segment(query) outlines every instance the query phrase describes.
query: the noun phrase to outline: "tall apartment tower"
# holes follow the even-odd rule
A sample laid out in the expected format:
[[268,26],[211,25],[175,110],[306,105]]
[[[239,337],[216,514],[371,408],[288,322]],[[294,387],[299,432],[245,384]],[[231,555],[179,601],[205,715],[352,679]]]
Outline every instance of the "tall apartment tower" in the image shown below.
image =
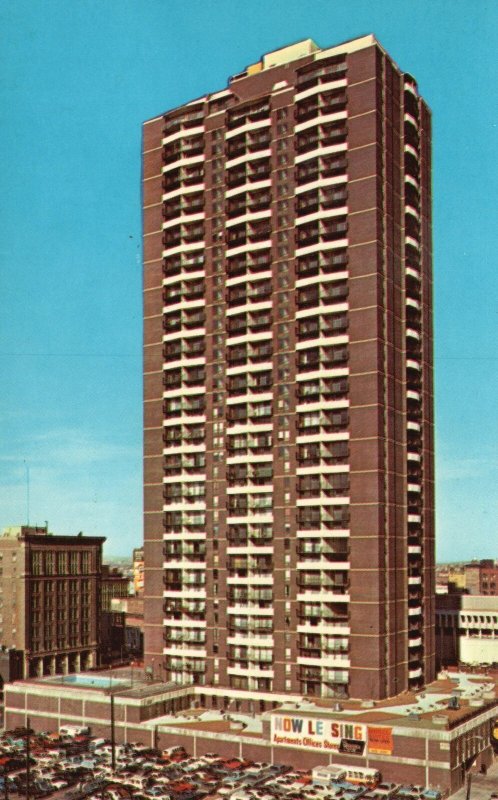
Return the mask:
[[321,50],[310,39],[275,51],[229,80],[228,88],[200,98],[146,122],[143,129],[143,173],[145,344],[145,658],[166,680],[205,686],[206,696],[269,700],[285,695],[382,698],[422,686],[434,678],[433,394],[432,369],[431,159],[430,114],[411,76],[400,71],[372,35]]

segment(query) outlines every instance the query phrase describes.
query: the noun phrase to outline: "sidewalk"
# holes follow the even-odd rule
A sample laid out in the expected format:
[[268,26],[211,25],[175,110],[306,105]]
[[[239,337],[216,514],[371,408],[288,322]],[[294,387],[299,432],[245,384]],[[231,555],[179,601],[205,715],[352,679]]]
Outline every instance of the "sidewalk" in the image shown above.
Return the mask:
[[[470,795],[470,800],[489,800],[490,796],[492,792],[498,792],[498,759],[495,758],[494,764],[488,771],[487,775],[477,774],[472,774],[472,779]],[[466,800],[466,787],[460,789],[447,800]]]

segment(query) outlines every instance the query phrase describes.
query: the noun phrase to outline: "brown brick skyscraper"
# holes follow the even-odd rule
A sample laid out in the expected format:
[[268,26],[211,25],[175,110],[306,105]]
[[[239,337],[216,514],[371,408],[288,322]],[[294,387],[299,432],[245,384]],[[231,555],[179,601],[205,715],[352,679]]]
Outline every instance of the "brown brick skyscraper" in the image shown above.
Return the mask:
[[206,685],[206,696],[269,701],[288,694],[377,698],[424,685],[434,676],[434,594],[432,316],[430,115],[411,76],[402,73],[371,35],[322,51],[308,40],[269,54],[230,81],[227,88],[168,112],[144,124],[145,508],[145,645],[147,661],[168,680]]

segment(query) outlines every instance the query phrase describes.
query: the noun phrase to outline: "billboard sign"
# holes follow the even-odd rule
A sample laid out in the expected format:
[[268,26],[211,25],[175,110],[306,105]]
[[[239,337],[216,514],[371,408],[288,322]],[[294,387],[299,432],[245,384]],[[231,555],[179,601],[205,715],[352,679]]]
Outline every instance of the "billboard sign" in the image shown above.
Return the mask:
[[387,755],[392,755],[393,751],[393,741],[392,728],[372,726],[368,726],[368,752],[371,753]]
[[367,725],[325,717],[312,716],[314,717],[272,714],[271,719],[271,741],[272,745],[290,746],[299,748],[332,752],[345,752],[359,754],[363,753],[367,739]]
[[365,742],[363,741],[348,739],[342,739],[339,748],[339,752],[342,753],[356,755],[363,755],[365,747]]

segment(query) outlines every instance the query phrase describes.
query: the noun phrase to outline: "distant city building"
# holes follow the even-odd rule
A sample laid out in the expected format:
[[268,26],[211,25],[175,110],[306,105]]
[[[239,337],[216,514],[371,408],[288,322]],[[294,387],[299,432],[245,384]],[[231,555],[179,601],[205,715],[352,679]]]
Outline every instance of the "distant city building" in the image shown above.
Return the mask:
[[472,595],[457,593],[436,596],[436,642],[438,666],[442,667],[461,664],[474,666],[491,665],[498,666],[498,596]]
[[98,662],[100,601],[99,590],[104,537],[50,535],[47,527],[16,526],[4,529],[0,539],[0,643],[4,649],[14,649],[22,654],[19,677],[31,677],[71,672],[96,666]]
[[462,563],[439,565],[436,569],[436,582],[437,590],[441,593],[462,592],[473,595],[498,595],[498,563],[492,559],[480,559],[466,564]]
[[111,602],[111,610],[114,612],[120,612],[124,614],[124,642],[126,653],[135,658],[142,658],[143,654],[144,613],[144,599],[141,597],[129,597],[127,598],[114,598]]
[[129,578],[118,569],[105,564],[102,567],[100,590],[101,590],[101,607],[102,611],[111,611],[111,602],[113,598],[125,598],[129,596]]
[[143,653],[143,598],[132,596],[110,598],[110,608],[101,611],[101,665],[108,666],[129,663],[130,659],[142,661]]
[[132,566],[133,572],[133,583],[135,594],[139,596],[143,595],[144,587],[144,549],[143,548],[137,548],[133,550],[133,562]]
[[101,634],[100,665],[108,667],[120,665],[125,662],[126,658],[125,645],[125,614],[121,611],[102,610],[101,615]]
[[451,564],[436,567],[436,591],[442,592],[461,591],[465,590],[465,567],[461,564]]
[[490,559],[484,559],[479,561],[469,563],[465,565],[465,588],[468,594],[475,595],[487,595],[498,596],[498,566],[494,560]]

